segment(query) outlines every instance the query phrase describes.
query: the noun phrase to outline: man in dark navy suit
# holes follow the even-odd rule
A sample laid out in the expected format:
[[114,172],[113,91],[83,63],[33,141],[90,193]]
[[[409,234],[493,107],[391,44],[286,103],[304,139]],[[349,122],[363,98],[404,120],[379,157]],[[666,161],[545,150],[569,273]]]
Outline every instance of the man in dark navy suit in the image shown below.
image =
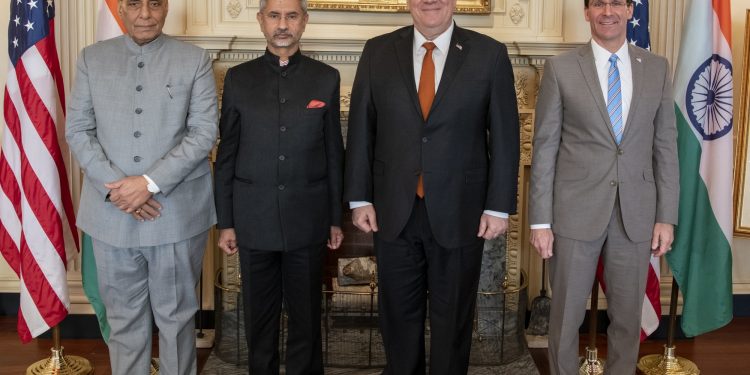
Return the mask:
[[386,374],[425,374],[424,326],[429,292],[431,374],[461,374],[467,372],[471,341],[472,324],[484,239],[494,239],[506,231],[508,214],[516,213],[517,172],[519,157],[519,128],[512,69],[505,46],[489,37],[455,26],[452,15],[457,0],[410,0],[408,5],[415,24],[369,40],[365,45],[355,78],[350,109],[344,198],[353,210],[353,222],[361,230],[374,233],[375,247],[378,260],[380,319],[387,360]]

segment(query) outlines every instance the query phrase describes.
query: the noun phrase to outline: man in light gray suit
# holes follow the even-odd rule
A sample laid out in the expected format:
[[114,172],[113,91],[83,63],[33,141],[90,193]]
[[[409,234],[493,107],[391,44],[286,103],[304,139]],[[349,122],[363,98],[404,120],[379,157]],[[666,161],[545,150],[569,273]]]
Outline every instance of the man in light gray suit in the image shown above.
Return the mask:
[[598,258],[602,257],[607,288],[607,311],[611,322],[608,328],[608,350],[606,374],[634,374],[637,360],[641,313],[650,255],[661,256],[670,249],[678,212],[679,181],[676,148],[676,131],[669,65],[665,59],[628,44],[626,40],[626,24],[633,11],[632,0],[584,0],[584,14],[592,33],[591,43],[547,60],[537,103],[531,175],[530,211],[531,242],[543,258],[549,258],[552,295],[549,353],[551,374],[578,374],[578,330],[584,318],[587,297],[594,281]]
[[160,374],[196,374],[194,316],[198,308],[195,287],[199,276],[208,230],[216,221],[208,156],[217,136],[217,105],[214,79],[209,58],[204,50],[171,38],[161,32],[168,10],[168,0],[120,0],[118,11],[129,34],[88,46],[80,53],[73,91],[67,114],[66,138],[85,175],[78,214],[78,226],[92,237],[101,293],[112,332],[108,343],[113,374],[148,374],[150,369],[152,316],[159,329]]

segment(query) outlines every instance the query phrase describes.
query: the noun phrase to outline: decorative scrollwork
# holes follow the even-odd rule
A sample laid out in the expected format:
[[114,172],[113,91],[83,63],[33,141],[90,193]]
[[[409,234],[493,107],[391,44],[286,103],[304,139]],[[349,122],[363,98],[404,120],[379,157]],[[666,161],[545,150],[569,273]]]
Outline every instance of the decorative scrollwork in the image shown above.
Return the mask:
[[226,9],[229,15],[233,18],[237,19],[242,11],[242,6],[239,0],[231,0],[226,4]]
[[526,88],[528,80],[526,74],[519,74],[515,76],[514,83],[515,91],[518,103],[518,106],[524,108],[528,106],[529,99],[529,95]]
[[517,25],[522,21],[525,16],[525,13],[521,5],[517,3],[516,3],[510,8],[509,12],[509,16],[512,22]]

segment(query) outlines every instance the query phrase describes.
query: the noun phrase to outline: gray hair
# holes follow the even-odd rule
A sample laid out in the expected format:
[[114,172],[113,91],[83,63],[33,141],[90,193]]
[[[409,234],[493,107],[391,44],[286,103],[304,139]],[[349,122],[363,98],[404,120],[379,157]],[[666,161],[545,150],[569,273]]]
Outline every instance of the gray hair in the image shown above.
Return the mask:
[[[303,13],[307,13],[307,0],[299,0],[300,6],[303,12]],[[262,12],[266,6],[268,1],[269,0],[260,0],[259,3],[259,11]]]

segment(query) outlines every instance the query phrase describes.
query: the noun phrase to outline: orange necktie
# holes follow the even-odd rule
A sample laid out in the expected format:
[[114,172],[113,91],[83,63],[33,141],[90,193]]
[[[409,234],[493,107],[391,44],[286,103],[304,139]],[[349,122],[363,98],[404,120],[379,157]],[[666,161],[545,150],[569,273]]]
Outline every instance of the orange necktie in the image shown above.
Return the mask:
[[[422,45],[426,50],[422,65],[418,90],[418,96],[424,120],[426,121],[435,96],[435,67],[432,57],[432,53],[435,47],[435,44],[431,42],[427,42]],[[424,196],[423,177],[421,173],[420,173],[416,190],[416,194],[422,199]]]

